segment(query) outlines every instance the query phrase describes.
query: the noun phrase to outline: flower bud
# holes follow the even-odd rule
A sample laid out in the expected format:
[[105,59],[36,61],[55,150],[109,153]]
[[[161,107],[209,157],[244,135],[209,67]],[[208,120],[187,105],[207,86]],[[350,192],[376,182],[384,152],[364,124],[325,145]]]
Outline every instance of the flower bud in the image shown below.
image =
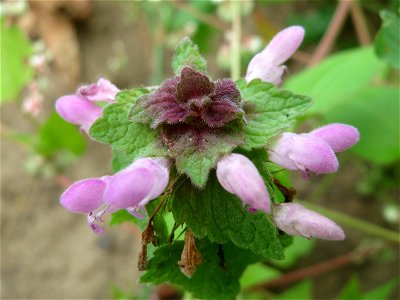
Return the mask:
[[284,204],[274,205],[273,210],[273,219],[278,228],[290,235],[301,236],[307,238],[315,237],[320,239],[329,240],[343,240],[345,237],[343,230],[333,221],[315,212],[295,203],[282,203]]
[[304,37],[304,29],[300,26],[291,26],[279,32],[270,42],[265,49],[253,57],[248,66],[246,77],[247,82],[259,77],[262,81],[270,82],[276,85],[280,84],[282,75],[286,68],[287,67],[281,65],[291,57],[300,45]]
[[216,171],[218,180],[225,190],[239,197],[242,201],[244,205],[248,204],[253,208],[269,213],[270,211],[270,198],[262,178],[254,164],[249,159],[243,155],[234,153],[226,156],[218,162]]
[[89,178],[78,181],[74,183],[61,195],[60,200],[61,205],[66,209],[72,212],[79,213],[90,213],[94,211],[98,208],[103,204],[103,196],[106,184],[103,180],[96,178]]
[[354,127],[346,124],[332,123],[334,124],[329,124],[325,126],[321,127],[310,132],[309,135],[316,137],[323,140],[330,145],[334,152],[342,152],[346,150],[351,147],[359,141],[360,136],[358,130]]
[[116,86],[106,79],[100,78],[97,83],[94,83],[90,85],[80,87],[77,92],[77,95],[81,96],[90,101],[101,101],[114,102],[116,94],[120,91]]
[[104,195],[105,202],[109,203],[113,207],[127,209],[133,207],[138,207],[140,208],[146,205],[149,201],[154,199],[161,195],[168,183],[169,177],[169,173],[165,159],[142,158],[142,159],[137,160],[125,169],[120,171],[110,178]]
[[79,96],[73,95],[68,95],[59,98],[56,103],[55,108],[59,115],[65,120],[73,124],[80,125],[82,130],[87,132],[91,126],[102,114],[102,108],[97,106],[85,99]]
[[318,174],[323,174],[336,172],[339,165],[336,157],[332,149],[325,141],[306,134],[298,134],[286,132],[282,134],[275,144],[268,150],[269,156],[269,160],[289,170],[299,170],[308,173],[308,171],[314,172]]

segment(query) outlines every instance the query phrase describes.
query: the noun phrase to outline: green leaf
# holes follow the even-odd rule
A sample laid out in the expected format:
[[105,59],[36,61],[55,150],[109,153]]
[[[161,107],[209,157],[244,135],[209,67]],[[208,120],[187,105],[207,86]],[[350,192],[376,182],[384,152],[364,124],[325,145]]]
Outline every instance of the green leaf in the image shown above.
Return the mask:
[[400,128],[399,113],[399,92],[397,88],[393,87],[385,87],[366,87],[358,93],[344,101],[340,107],[335,107],[325,118],[327,122],[340,122],[352,125],[358,128],[360,132],[360,140],[350,151],[366,159],[379,164],[388,164],[397,160],[400,155],[400,146],[398,140],[394,137],[398,136],[398,129]]
[[312,250],[315,244],[315,240],[313,239],[309,240],[301,237],[293,237],[293,243],[286,248],[285,251],[285,259],[280,261],[273,261],[274,265],[287,269],[293,266],[298,260],[300,258],[310,253]]
[[113,149],[117,149],[129,156],[133,160],[139,157],[150,156],[158,154],[161,151],[156,144],[157,142],[157,135],[155,131],[150,129],[147,125],[133,122],[128,119],[128,115],[132,106],[138,98],[149,91],[142,89],[135,89],[133,90],[125,90],[117,94],[117,103],[109,105],[104,109],[103,116],[96,121],[90,128],[90,135],[96,140],[100,142],[111,144]]
[[58,151],[62,150],[66,150],[76,155],[80,155],[84,153],[86,149],[86,142],[85,138],[79,131],[77,127],[64,121],[57,113],[53,113],[42,125],[39,130],[38,142],[36,146],[37,151],[41,154],[45,156],[49,156],[53,155]]
[[120,210],[111,214],[111,218],[109,222],[110,227],[111,226],[120,224],[126,222],[135,223],[133,224],[138,224],[137,218],[136,218],[126,210],[122,209],[123,210]]
[[400,68],[400,19],[398,14],[385,10],[379,12],[383,22],[381,28],[378,32],[375,38],[374,44],[375,48],[375,52],[378,57],[392,65],[394,67],[398,69]]
[[197,45],[193,43],[193,41],[186,37],[179,43],[175,51],[172,62],[172,67],[175,74],[178,75],[182,69],[187,66],[191,67],[198,71],[202,72],[206,72],[206,60],[201,56]]
[[191,154],[180,157],[176,160],[176,167],[179,173],[185,173],[191,180],[193,184],[199,187],[203,187],[206,184],[210,170],[215,166],[219,158],[219,154],[214,152],[206,155],[196,152],[191,153]]
[[309,112],[320,114],[325,116],[330,114],[331,109],[335,107],[339,107],[367,86],[373,79],[381,74],[385,68],[385,65],[377,59],[371,47],[357,48],[340,52],[329,57],[317,65],[290,77],[286,82],[284,87],[291,90],[296,93],[300,93],[305,94],[313,98],[315,102]]
[[362,294],[360,288],[360,283],[358,277],[355,275],[350,278],[350,279],[346,284],[345,286],[339,295],[337,299],[340,300],[345,300],[362,299]]
[[122,151],[117,149],[113,149],[112,153],[112,157],[111,166],[112,172],[116,173],[117,172],[123,169],[132,163],[132,161],[131,157],[130,157]]
[[294,286],[280,294],[278,298],[280,300],[294,300],[292,299],[301,300],[309,300],[313,299],[312,294],[312,284],[311,280],[305,280],[300,283]]
[[110,289],[110,293],[113,300],[135,300],[136,298],[131,294],[121,289],[116,286],[112,286]]
[[32,49],[28,39],[26,38],[24,34],[17,26],[13,25],[9,27],[4,24],[4,20],[0,20],[1,24],[1,35],[2,39],[1,44],[1,74],[2,74],[0,91],[1,89],[0,104],[8,100],[12,100],[17,97],[23,87],[32,79],[34,74],[33,69],[29,64],[29,57],[32,53]]
[[381,300],[388,299],[390,295],[399,284],[399,278],[398,277],[392,279],[381,285],[369,291],[364,293],[362,299],[367,300],[372,300],[370,299],[377,300]]
[[[199,150],[195,140],[193,140],[193,144],[188,144],[181,152],[176,155],[176,167],[179,173],[184,173],[190,178],[193,184],[200,188],[203,188],[207,181],[210,170],[215,167],[220,157],[225,154],[229,153],[240,144],[242,144],[244,140],[242,131],[243,127],[239,124],[228,128],[222,129],[214,133],[204,135],[204,146],[202,150]],[[180,137],[179,140],[185,140],[185,137]]]
[[306,96],[293,94],[292,92],[278,89],[269,83],[263,82],[259,79],[253,80],[250,83],[246,84],[245,80],[242,79],[237,82],[237,86],[240,91],[246,116],[246,144],[242,147],[248,150],[253,148],[264,147],[270,139],[278,135],[287,128],[291,127],[298,116],[302,114],[312,105],[312,99]]
[[240,279],[240,283],[242,288],[244,289],[254,285],[260,284],[269,280],[275,279],[276,278],[280,276],[281,272],[280,272],[276,269],[270,267],[260,262],[260,263],[253,264],[247,267]]
[[149,260],[149,264],[147,272],[139,280],[143,283],[161,284],[166,282],[182,288],[191,293],[193,297],[201,299],[234,299],[240,290],[239,278],[248,264],[256,262],[259,258],[250,252],[236,247],[230,243],[222,245],[223,257],[219,252],[218,245],[209,243],[207,240],[200,240],[195,243],[201,253],[202,259],[202,264],[198,266],[190,279],[181,273],[178,264],[184,244],[181,240],[158,248],[154,253],[154,257]]
[[279,259],[283,259],[283,249],[278,237],[277,229],[267,215],[261,212],[253,213],[248,212],[247,209],[242,206],[242,202],[235,196],[227,192],[220,186],[216,177],[214,171],[204,190],[198,190],[192,185],[188,181],[184,182],[176,189],[172,205],[172,209],[176,222],[180,224],[186,223],[189,228],[197,238],[201,238],[207,236],[211,242],[224,243],[231,241],[237,246],[244,249],[248,249],[267,258]]

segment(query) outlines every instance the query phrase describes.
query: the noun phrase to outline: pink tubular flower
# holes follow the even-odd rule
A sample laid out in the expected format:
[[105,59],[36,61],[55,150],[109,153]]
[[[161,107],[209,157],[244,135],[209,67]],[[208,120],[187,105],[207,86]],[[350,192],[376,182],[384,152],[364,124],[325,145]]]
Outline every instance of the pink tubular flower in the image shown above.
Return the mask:
[[97,83],[95,83],[85,86],[80,87],[77,91],[77,95],[80,95],[88,100],[93,102],[98,101],[115,102],[115,98],[116,94],[120,91],[116,86],[106,79],[100,78]]
[[70,212],[87,214],[87,219],[89,227],[91,228],[93,232],[100,235],[104,233],[104,228],[97,224],[96,221],[101,220],[101,216],[107,212],[111,212],[108,206],[105,210],[98,212],[96,215],[95,211],[99,210],[103,204],[103,196],[106,185],[106,181],[101,178],[87,178],[74,183],[60,196],[60,204]]
[[90,178],[81,180],[74,183],[60,196],[60,204],[70,212],[87,214],[87,219],[89,227],[97,234],[102,234],[105,230],[97,223],[102,222],[101,218],[104,214],[114,212],[120,209],[125,209],[134,215],[138,217],[137,211],[145,206],[149,201],[158,197],[164,190],[168,182],[169,176],[167,161],[164,159],[150,158],[143,158],[135,161],[125,169],[112,176],[104,176],[100,178]]
[[248,82],[256,78],[259,78],[263,81],[270,82],[276,85],[280,85],[282,76],[287,66],[281,65],[291,57],[300,45],[304,37],[304,29],[300,26],[291,26],[279,32],[262,51],[254,56],[250,62],[247,69],[246,80]]
[[331,147],[324,141],[306,134],[298,134],[286,132],[282,134],[275,144],[268,150],[270,162],[271,161],[289,170],[300,170],[306,174],[310,171],[319,174],[333,173],[337,171],[338,167],[338,161]]
[[262,178],[254,164],[246,157],[240,154],[233,153],[226,156],[218,162],[216,171],[218,180],[225,190],[238,196],[242,201],[244,205],[249,204],[251,208],[264,211],[269,214],[270,210],[270,198]]
[[354,127],[346,124],[332,123],[324,126],[310,132],[311,133],[298,134],[286,132],[281,135],[273,146],[268,149],[269,160],[289,170],[301,170],[306,176],[310,171],[319,174],[333,173],[337,171],[339,165],[334,152],[341,152],[349,148],[358,142],[359,138],[359,131]]
[[79,96],[73,95],[68,95],[59,98],[56,103],[55,107],[58,114],[65,120],[71,123],[76,125],[80,125],[82,131],[88,132],[91,126],[102,114],[102,108],[98,106]]
[[94,102],[103,101],[111,103],[115,101],[115,95],[120,91],[117,87],[107,80],[100,78],[96,84],[80,87],[77,91],[75,95],[68,95],[60,97],[56,102],[55,107],[58,114],[65,120],[76,125],[80,125],[81,129],[87,133],[92,125],[102,114],[103,108],[99,106]]
[[61,205],[66,209],[72,212],[79,213],[88,213],[92,212],[101,206],[104,200],[102,199],[106,184],[102,179],[98,178],[89,178],[78,181],[74,183],[61,195],[60,200]]
[[309,210],[298,204],[294,203],[284,203],[282,204],[274,205],[273,210],[273,219],[279,229],[291,235],[300,236],[307,238],[315,237],[320,239],[329,240],[343,240],[345,237],[343,230],[335,223],[331,220],[313,211]]
[[342,152],[346,150],[351,147],[359,141],[360,136],[358,130],[354,127],[349,125],[337,123],[332,123],[334,124],[329,124],[325,126],[321,127],[310,132],[309,135],[316,137],[323,140],[328,143],[334,152]]
[[154,199],[161,195],[168,183],[169,177],[169,172],[166,159],[154,158],[143,158],[137,160],[128,167],[114,175],[110,180],[105,191],[104,197],[105,201],[114,207],[119,208],[134,208],[138,210],[144,207],[149,201]]

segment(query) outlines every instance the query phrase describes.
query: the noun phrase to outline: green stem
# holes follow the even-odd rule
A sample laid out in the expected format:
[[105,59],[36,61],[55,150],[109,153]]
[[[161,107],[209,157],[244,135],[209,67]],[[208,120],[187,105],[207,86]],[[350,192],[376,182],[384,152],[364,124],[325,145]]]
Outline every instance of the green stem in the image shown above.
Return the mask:
[[240,54],[241,29],[241,14],[240,10],[241,5],[241,1],[235,0],[231,0],[232,26],[232,32],[233,34],[231,40],[231,79],[235,81],[240,78],[241,69]]
[[359,230],[368,234],[375,235],[387,240],[395,242],[400,244],[400,237],[399,233],[392,230],[386,229],[381,227],[359,219],[339,212],[330,210],[311,203],[299,200],[296,200],[296,202],[310,209],[320,213],[346,226],[354,228]]

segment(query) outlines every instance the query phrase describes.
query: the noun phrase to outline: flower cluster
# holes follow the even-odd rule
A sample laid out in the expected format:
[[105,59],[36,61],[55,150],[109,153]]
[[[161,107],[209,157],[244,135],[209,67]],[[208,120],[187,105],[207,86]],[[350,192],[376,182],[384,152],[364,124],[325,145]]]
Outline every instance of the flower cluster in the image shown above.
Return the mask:
[[358,142],[359,138],[358,130],[353,126],[342,124],[330,124],[304,134],[297,134],[288,132],[284,133],[279,137],[274,145],[268,149],[269,159],[273,162],[283,167],[288,170],[300,170],[306,178],[311,171],[317,174],[322,174],[333,173],[337,171],[339,166],[335,153],[344,151]]
[[179,75],[167,80],[154,92],[140,97],[130,113],[132,121],[147,124],[152,128],[160,131],[161,140],[172,156],[179,157],[188,152],[206,152],[214,143],[223,141],[237,147],[237,139],[228,132],[227,128],[236,127],[230,125],[243,119],[243,112],[240,102],[240,93],[231,79],[224,79],[213,82],[204,74],[189,67],[184,67]]
[[[229,79],[212,81],[204,74],[190,67],[184,67],[178,75],[166,81],[156,90],[139,98],[133,106],[130,115],[130,121],[146,124],[160,134],[160,139],[168,150],[168,156],[160,158],[139,158],[126,168],[111,176],[87,179],[76,182],[65,191],[61,197],[61,203],[68,211],[88,214],[89,225],[97,233],[102,233],[103,229],[98,224],[103,214],[125,209],[135,215],[150,201],[161,195],[168,184],[170,167],[180,155],[203,150],[209,146],[210,141],[221,143],[229,139],[229,127],[243,125],[245,113],[241,105],[241,96],[234,82]],[[218,181],[226,191],[237,196],[250,211],[260,210],[266,213],[271,213],[278,228],[289,234],[324,239],[339,240],[344,238],[344,232],[332,221],[295,203],[272,204],[263,178],[251,160],[242,154],[226,151],[221,153],[215,166]],[[356,128],[343,124],[330,124],[307,133],[299,134],[287,132],[282,134],[266,147],[270,160],[288,170],[299,170],[307,178],[311,173],[322,174],[336,172],[339,165],[335,153],[344,151],[358,142],[359,134]],[[249,82],[256,78],[278,85],[286,68],[283,64],[298,48],[304,36],[304,28],[297,26],[292,26],[277,34],[264,50],[252,59],[247,70],[246,81]],[[98,83],[78,89],[77,94],[61,97],[56,104],[57,111],[65,120],[78,125],[87,132],[94,121],[102,115],[102,108],[96,105],[96,101],[113,102],[118,89],[108,81],[100,79]],[[231,149],[244,143],[235,141]]]
[[89,226],[96,234],[102,234],[105,230],[98,223],[102,221],[101,217],[107,213],[112,213],[121,209],[125,209],[136,217],[141,217],[140,212],[148,202],[160,196],[168,184],[169,176],[169,171],[168,162],[163,158],[143,158],[135,161],[126,168],[118,172],[112,176],[104,176],[100,178],[90,178],[81,180],[74,183],[61,195],[60,200],[61,205],[70,212],[88,214],[87,218]]

